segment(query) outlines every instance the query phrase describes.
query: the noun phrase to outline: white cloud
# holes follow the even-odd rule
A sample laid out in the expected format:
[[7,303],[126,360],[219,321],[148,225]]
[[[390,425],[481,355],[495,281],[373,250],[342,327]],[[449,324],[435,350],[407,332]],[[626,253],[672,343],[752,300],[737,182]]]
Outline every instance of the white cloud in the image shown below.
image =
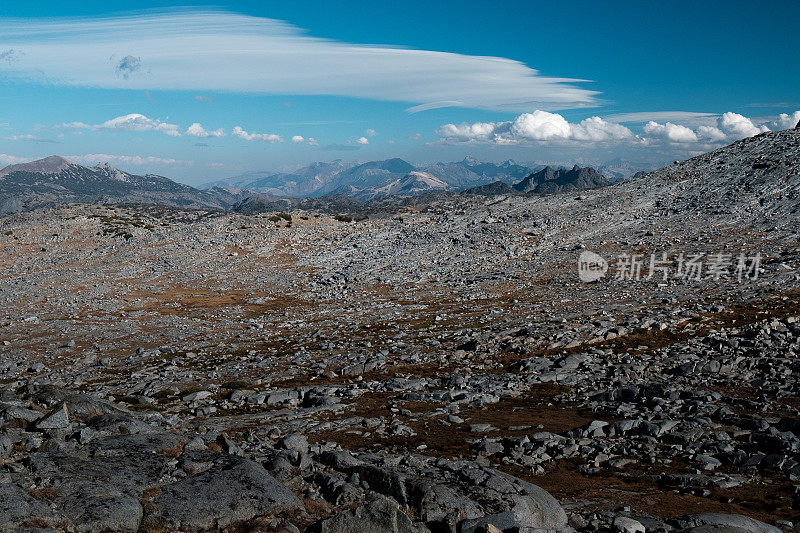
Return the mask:
[[517,117],[512,121],[503,122],[447,124],[437,130],[437,134],[444,140],[450,142],[479,142],[499,144],[528,144],[532,142],[563,142],[570,141],[593,142],[615,142],[635,140],[636,136],[627,128],[621,125],[607,122],[599,117],[590,117],[576,124],[570,123],[561,115],[537,110],[532,113],[525,113]]
[[714,143],[718,142],[722,142],[727,140],[727,135],[722,131],[718,128],[714,126],[700,126],[697,131],[698,138]]
[[409,133],[407,136],[407,138],[414,140],[416,140],[422,137],[422,134],[419,132],[412,132],[414,133]]
[[768,123],[769,128],[776,131],[795,128],[795,127],[800,121],[800,109],[791,114],[782,113],[774,120]]
[[577,124],[570,124],[571,136],[574,139],[584,141],[618,141],[634,139],[635,136],[632,131],[622,125],[606,121],[600,117],[594,116],[583,120]]
[[262,141],[272,143],[279,143],[284,141],[281,136],[274,134],[270,134],[248,133],[239,126],[235,126],[232,131],[232,135],[240,139],[250,141]]
[[558,114],[537,110],[532,113],[525,113],[517,117],[511,125],[511,133],[513,137],[518,137],[536,140],[567,139],[570,137],[571,133],[569,124],[564,117]]
[[669,122],[665,124],[661,124],[651,121],[644,125],[644,132],[652,138],[664,140],[677,143],[688,143],[697,142],[697,135],[694,131],[687,127]]
[[179,127],[175,124],[171,124],[163,122],[157,119],[151,119],[141,114],[134,113],[111,119],[95,127],[97,129],[131,131],[155,131],[163,133],[170,136],[180,136]]
[[14,61],[0,61],[2,77],[33,83],[117,89],[219,91],[274,94],[331,95],[416,103],[412,111],[452,106],[498,110],[561,109],[596,105],[595,92],[577,87],[580,80],[544,76],[521,62],[499,57],[484,57],[390,46],[352,44],[308,36],[303,30],[276,20],[222,12],[178,11],[98,18],[42,19],[13,19],[3,21],[3,46],[15,51]]
[[369,144],[369,140],[365,137],[362,136],[362,137],[357,138],[355,142],[358,144],[363,145],[367,145]]
[[686,125],[678,125],[670,123],[662,124],[651,122],[644,126],[645,132],[654,140],[666,140],[671,142],[686,143],[700,142],[714,144],[724,144],[769,131],[777,131],[790,128],[800,119],[800,110],[790,115],[785,113],[779,115],[772,120],[765,119],[757,120],[732,112],[727,112],[717,117],[715,121],[710,124],[698,125],[695,130]]
[[450,139],[458,141],[491,140],[499,123],[463,123],[459,125],[451,124],[446,124],[437,130],[437,134],[446,139]]
[[93,125],[82,122],[74,122],[59,124],[56,128],[75,129],[109,130],[126,131],[155,131],[163,133],[170,136],[181,136],[178,125],[164,122],[158,119],[151,119],[139,113],[133,113],[126,115],[116,117],[99,124]]
[[217,137],[217,138],[225,136],[224,130],[220,128],[216,130],[210,131],[205,130],[200,123],[194,123],[186,130],[186,134],[192,136],[200,138]]
[[87,165],[93,165],[105,162],[116,164],[131,165],[135,165],[139,166],[144,165],[158,164],[173,165],[187,165],[192,163],[188,161],[167,158],[163,158],[151,156],[138,156],[122,155],[104,154],[100,153],[98,154],[72,155],[65,157],[68,159],[75,162]]
[[770,131],[768,127],[764,126],[757,126],[748,118],[736,113],[730,112],[726,112],[718,120],[718,128],[727,135],[728,139],[740,139],[753,136],[763,132]]
[[[661,123],[654,120],[648,121],[637,134],[621,124],[599,117],[590,117],[573,124],[559,114],[538,110],[531,113],[524,113],[509,121],[445,124],[436,130],[442,144],[472,144],[534,146],[548,145],[560,149],[612,149],[618,153],[637,148],[651,148],[662,153],[672,152],[677,156],[693,155],[767,131],[793,128],[800,119],[800,111],[768,117],[752,118],[731,112],[717,115],[687,116],[684,123],[668,121]],[[653,116],[653,112],[641,115]]]
[[6,140],[15,141],[28,141],[37,140],[36,136],[32,134],[24,134],[20,135],[15,135],[8,137],[6,137]]
[[377,132],[376,131],[375,129],[369,128],[371,129],[367,129],[366,132],[365,131],[367,137],[371,137],[375,136]]
[[0,164],[4,165],[8,165],[22,163],[30,161],[30,159],[21,157],[14,156],[2,153],[0,153]]
[[318,143],[316,139],[312,137],[307,138],[300,135],[296,135],[291,138],[293,143],[302,144],[307,144],[311,146],[318,146]]

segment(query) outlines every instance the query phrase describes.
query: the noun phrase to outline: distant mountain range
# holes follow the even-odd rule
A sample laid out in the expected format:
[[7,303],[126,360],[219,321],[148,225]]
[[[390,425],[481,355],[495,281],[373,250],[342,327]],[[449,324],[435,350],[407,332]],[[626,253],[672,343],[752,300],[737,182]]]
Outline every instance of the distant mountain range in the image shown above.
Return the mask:
[[480,162],[470,156],[459,162],[441,163],[418,167],[399,158],[355,164],[338,161],[327,163],[314,163],[293,172],[271,173],[251,173],[205,184],[200,188],[208,190],[215,187],[245,189],[277,196],[298,197],[346,194],[365,200],[385,194],[393,189],[392,184],[416,172],[421,172],[432,178],[424,178],[434,188],[456,191],[498,180],[509,183],[518,182],[533,171],[540,169],[542,165],[521,165],[509,160],[499,164]]
[[305,206],[322,210],[361,206],[365,203],[394,198],[408,198],[433,194],[451,194],[461,191],[471,194],[550,193],[599,187],[609,184],[608,179],[592,168],[575,166],[572,170],[518,164],[510,160],[498,164],[481,162],[469,157],[460,162],[435,164],[419,168],[399,158],[357,164],[338,161],[311,164],[291,173],[254,173],[210,183],[200,190],[157,175],[134,175],[115,168],[106,163],[91,167],[81,166],[58,155],[28,163],[11,165],[0,170],[0,215],[60,203],[109,203],[154,204],[190,208],[251,211]]

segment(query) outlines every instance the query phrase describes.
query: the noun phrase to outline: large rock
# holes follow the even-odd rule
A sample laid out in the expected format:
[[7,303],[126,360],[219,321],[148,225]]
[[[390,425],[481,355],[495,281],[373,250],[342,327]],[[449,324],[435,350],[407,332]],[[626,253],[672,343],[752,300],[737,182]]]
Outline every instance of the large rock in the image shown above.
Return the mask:
[[674,520],[675,525],[682,529],[683,532],[700,533],[781,533],[781,530],[775,527],[745,516],[733,514],[702,513],[683,516]]
[[415,526],[406,514],[401,511],[397,503],[389,499],[381,498],[366,505],[342,512],[335,516],[314,525],[310,531],[318,533],[424,533],[428,531],[424,526]]
[[154,432],[114,437],[92,439],[87,446],[76,452],[65,453],[60,451],[38,452],[31,455],[29,461],[30,470],[40,479],[47,480],[55,486],[71,483],[83,483],[106,486],[106,491],[110,494],[119,493],[138,498],[144,488],[154,485],[160,480],[170,460],[180,452],[185,437],[170,433]]
[[139,529],[143,512],[138,499],[122,493],[107,485],[103,484],[94,485],[82,483],[72,483],[69,491],[59,486],[59,494],[54,503],[71,521],[73,530],[79,533],[83,532],[87,533],[98,531],[135,532]]
[[510,530],[519,532],[538,530],[565,531],[569,528],[566,514],[557,500],[546,491],[535,485],[516,479],[514,484],[522,487],[520,493],[509,495],[508,498],[513,502],[513,506],[509,510],[478,518],[465,520],[462,524],[461,533],[475,533],[492,525],[503,531]]
[[0,483],[0,531],[15,531],[27,524],[36,524],[40,526],[48,525],[55,519],[55,515],[47,505],[31,496],[25,491],[15,485]]
[[286,511],[303,509],[303,504],[297,496],[267,473],[265,469],[253,461],[235,456],[228,456],[222,462],[203,472],[163,487],[163,492],[152,501],[153,510],[145,517],[145,525],[165,527],[171,530],[201,530],[220,529],[264,515],[273,515]]
[[86,394],[76,393],[54,385],[31,385],[26,386],[27,395],[38,404],[48,407],[53,407],[62,402],[66,406],[66,410],[71,420],[83,421],[99,415],[115,413],[125,413],[122,409],[107,402],[98,399]]

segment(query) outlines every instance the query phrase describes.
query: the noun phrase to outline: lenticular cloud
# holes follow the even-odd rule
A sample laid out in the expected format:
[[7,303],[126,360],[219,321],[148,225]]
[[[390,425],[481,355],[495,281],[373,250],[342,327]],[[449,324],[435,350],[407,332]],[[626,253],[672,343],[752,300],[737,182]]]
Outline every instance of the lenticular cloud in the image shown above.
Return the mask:
[[58,85],[140,89],[232,91],[250,93],[332,95],[414,103],[411,112],[450,106],[512,111],[573,108],[595,105],[594,92],[576,87],[577,80],[544,76],[520,62],[498,57],[483,57],[394,47],[358,45],[311,37],[291,25],[276,20],[219,12],[182,12],[95,19],[3,20],[0,26],[0,50],[13,51],[13,58],[0,63],[0,78]]

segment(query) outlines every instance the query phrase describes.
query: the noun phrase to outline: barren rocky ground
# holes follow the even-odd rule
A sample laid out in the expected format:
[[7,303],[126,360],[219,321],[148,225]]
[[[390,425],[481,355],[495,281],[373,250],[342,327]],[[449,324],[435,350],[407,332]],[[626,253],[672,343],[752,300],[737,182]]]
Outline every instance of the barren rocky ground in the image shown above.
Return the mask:
[[[541,196],[453,197],[387,211],[357,222],[316,212],[241,214],[168,208],[72,205],[0,218],[0,530],[289,531],[753,531],[791,530],[800,518],[799,274],[800,130],[766,134],[599,190]],[[611,263],[606,276],[590,284],[578,279],[578,257],[589,250]],[[677,264],[702,253],[700,276],[678,276]],[[641,256],[641,279],[628,279],[623,258]],[[739,256],[761,259],[741,280],[736,276]],[[663,269],[648,278],[650,257],[664,258]]]

